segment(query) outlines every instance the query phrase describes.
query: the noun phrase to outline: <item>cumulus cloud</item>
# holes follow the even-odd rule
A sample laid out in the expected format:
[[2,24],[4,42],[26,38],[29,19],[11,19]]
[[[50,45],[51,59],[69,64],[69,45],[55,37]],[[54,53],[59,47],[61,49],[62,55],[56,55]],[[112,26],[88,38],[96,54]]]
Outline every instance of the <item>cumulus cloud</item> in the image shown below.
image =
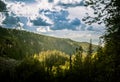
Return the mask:
[[35,26],[48,26],[52,24],[47,23],[46,20],[43,19],[38,17],[39,18],[37,18],[34,20],[30,20],[33,24]]
[[80,6],[84,6],[84,1],[82,0],[60,0],[57,5],[61,6],[65,8],[74,7]]
[[42,26],[40,27],[39,27],[36,29],[37,33],[45,33],[43,32],[47,33],[45,32],[51,32],[52,31],[49,26],[44,27]]
[[54,23],[55,24],[51,26],[51,29],[54,30],[60,30],[64,29],[77,30],[77,27],[79,27],[81,23],[80,19],[76,18],[75,18],[72,20],[68,19],[69,14],[68,11],[64,10],[56,11],[52,11],[46,10],[48,11],[43,11],[45,12],[45,16],[49,17]]
[[[103,30],[103,27],[105,26],[99,26],[95,25],[89,26],[83,23],[81,20],[86,14],[86,12],[92,15],[93,15],[93,13],[92,9],[88,8],[86,8],[82,5],[84,5],[84,1],[82,0],[3,0],[6,2],[8,10],[8,15],[5,16],[7,17],[1,18],[0,22],[2,22],[5,27],[16,27],[20,26],[24,29],[30,31],[44,34],[59,37],[70,38],[77,41],[89,41],[88,39],[92,38],[94,41],[98,41],[97,40],[100,35],[100,31],[102,34]],[[0,16],[4,17],[3,16],[1,13]],[[4,18],[4,22],[3,20]]]
[[6,18],[4,14],[2,13],[0,13],[0,25],[2,25],[2,23],[5,19]]
[[35,4],[27,5],[24,3],[17,2],[15,3],[8,3],[7,5],[8,11],[13,13],[17,15],[18,16],[32,17],[34,17],[38,15],[39,7]]
[[23,2],[29,4],[35,3],[37,1],[35,0],[7,0],[5,1],[12,2]]
[[10,28],[15,27],[18,25],[19,19],[18,17],[7,14],[6,13],[6,17],[4,21],[2,21],[2,24],[6,26],[7,27],[12,27]]
[[38,2],[43,4],[46,3],[45,6],[47,4],[51,5],[48,3],[52,3],[53,6],[60,6],[64,8],[72,7],[83,6],[84,6],[84,1],[82,0],[35,0]]
[[[52,8],[51,3],[55,3],[55,0],[35,0],[40,3],[38,4],[25,5],[24,2],[26,2],[27,1],[22,0],[21,2],[23,2],[23,3],[17,2],[15,3],[9,3],[9,5],[8,6],[10,11],[16,15],[20,22],[24,24],[23,26],[24,28],[29,27],[34,27],[34,25],[36,29],[37,27],[41,28],[38,26],[45,26],[43,27],[49,26],[51,30],[61,30],[65,29],[74,30],[81,30],[83,31],[87,30],[92,31],[96,31],[95,28],[91,27],[86,27],[86,25],[82,23],[80,18],[82,18],[77,16],[81,13],[78,14],[78,15],[75,14],[77,10],[75,10],[74,11],[72,8],[67,9],[62,9],[62,8],[58,10],[57,11],[57,7]],[[61,1],[57,0],[57,3],[74,4],[79,4],[77,3],[82,2],[82,0],[67,0]],[[13,20],[14,17],[11,16],[11,19],[9,16],[8,18],[12,20]],[[50,5],[50,8],[47,7],[49,6],[45,6],[45,4]],[[79,9],[78,8],[77,6],[76,8],[73,8],[75,9]],[[44,6],[40,5],[43,4]],[[70,12],[73,11],[73,13]],[[12,1],[17,1],[15,0]],[[18,0],[18,1],[20,1],[21,0]],[[72,10],[69,10],[71,9],[72,9]],[[73,14],[73,18],[72,16]],[[7,20],[6,18],[5,20]]]

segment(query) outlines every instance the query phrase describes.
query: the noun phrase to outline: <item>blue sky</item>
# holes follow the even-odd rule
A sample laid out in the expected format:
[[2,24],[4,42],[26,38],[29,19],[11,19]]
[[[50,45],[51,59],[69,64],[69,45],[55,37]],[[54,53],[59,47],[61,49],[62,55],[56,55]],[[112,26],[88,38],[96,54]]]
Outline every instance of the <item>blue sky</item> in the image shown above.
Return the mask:
[[0,20],[1,18],[0,25],[1,25],[7,28],[15,28],[19,29],[24,30],[35,32],[41,34],[57,37],[64,38],[69,38],[76,41],[85,42],[89,42],[89,41],[91,38],[94,44],[98,44],[99,37],[104,33],[104,24],[100,25],[97,24],[87,25],[82,21],[82,18],[86,16],[86,13],[88,13],[92,16],[94,16],[93,11],[92,9],[88,7],[84,7],[84,1],[82,0],[1,0],[4,1],[7,5],[7,7],[9,12],[6,14],[5,15],[1,14],[0,15]]

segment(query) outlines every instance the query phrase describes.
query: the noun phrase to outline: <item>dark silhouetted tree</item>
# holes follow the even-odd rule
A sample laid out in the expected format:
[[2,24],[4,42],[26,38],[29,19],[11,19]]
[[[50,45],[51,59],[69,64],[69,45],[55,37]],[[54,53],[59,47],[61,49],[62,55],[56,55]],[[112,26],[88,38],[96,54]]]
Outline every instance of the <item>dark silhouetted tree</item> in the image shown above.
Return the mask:
[[6,4],[2,1],[0,0],[0,12],[2,12],[6,11]]
[[74,61],[74,69],[80,69],[82,66],[82,56],[83,50],[81,46],[78,48],[76,48],[75,56]]
[[91,55],[93,51],[92,48],[92,39],[90,39],[90,43],[88,49],[88,55],[92,56]]
[[[113,64],[112,64],[114,68],[114,75],[113,77],[115,81],[116,79],[116,82],[119,82],[120,80],[119,81],[120,71],[120,52],[119,54],[120,46],[120,20],[119,22],[120,18],[120,0],[89,0],[89,1],[87,0],[85,5],[91,7],[94,11],[95,16],[93,17],[89,15],[82,20],[86,21],[86,23],[90,24],[98,22],[97,23],[99,24],[104,23],[106,27],[106,31],[103,37],[104,39],[105,44],[104,49],[104,54],[107,55],[108,55],[106,59],[109,59],[109,63],[111,61],[111,63],[115,63]],[[110,60],[109,58],[111,58],[111,56],[113,61]]]

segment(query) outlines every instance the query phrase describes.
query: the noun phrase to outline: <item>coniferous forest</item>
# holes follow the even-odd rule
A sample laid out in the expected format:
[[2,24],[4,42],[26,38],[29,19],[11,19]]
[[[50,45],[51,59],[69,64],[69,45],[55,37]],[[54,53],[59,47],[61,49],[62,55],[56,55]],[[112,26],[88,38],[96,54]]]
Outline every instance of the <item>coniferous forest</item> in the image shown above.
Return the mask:
[[[100,37],[100,42],[98,44],[100,45],[93,45],[92,42],[92,38],[89,43],[83,42],[76,42],[69,39],[60,38],[56,38],[47,36],[40,35],[35,33],[28,32],[21,30],[2,28],[4,27],[0,26],[0,81],[3,82],[120,82],[120,20],[119,22],[120,16],[120,0],[89,0],[85,2],[85,6],[89,6],[93,8],[94,9],[94,13],[96,17],[89,16],[84,18],[83,21],[87,24],[97,23],[100,24],[103,22],[106,26],[106,30],[104,35]],[[6,6],[4,2],[0,0],[0,12],[3,13],[7,12]],[[103,41],[101,41],[102,38]],[[104,10],[103,8],[104,5]]]

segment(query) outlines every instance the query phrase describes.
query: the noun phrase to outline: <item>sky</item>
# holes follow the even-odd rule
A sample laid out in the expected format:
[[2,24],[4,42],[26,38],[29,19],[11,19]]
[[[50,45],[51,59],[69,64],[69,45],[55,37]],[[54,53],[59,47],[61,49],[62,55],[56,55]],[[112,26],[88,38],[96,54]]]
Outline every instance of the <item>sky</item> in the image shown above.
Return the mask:
[[82,0],[1,0],[4,1],[7,5],[8,13],[4,14],[1,14],[0,12],[0,25],[6,28],[14,28],[22,30],[25,30],[41,34],[56,37],[63,38],[67,38],[71,39],[75,41],[84,42],[89,42],[91,38],[93,44],[98,44],[99,40],[99,37],[104,33],[105,29],[105,28],[104,24],[100,25],[93,23],[95,24],[89,25],[85,24],[82,20],[87,14],[85,13],[89,13],[92,16],[94,16],[93,11],[91,8],[87,7],[84,6],[84,1]]

